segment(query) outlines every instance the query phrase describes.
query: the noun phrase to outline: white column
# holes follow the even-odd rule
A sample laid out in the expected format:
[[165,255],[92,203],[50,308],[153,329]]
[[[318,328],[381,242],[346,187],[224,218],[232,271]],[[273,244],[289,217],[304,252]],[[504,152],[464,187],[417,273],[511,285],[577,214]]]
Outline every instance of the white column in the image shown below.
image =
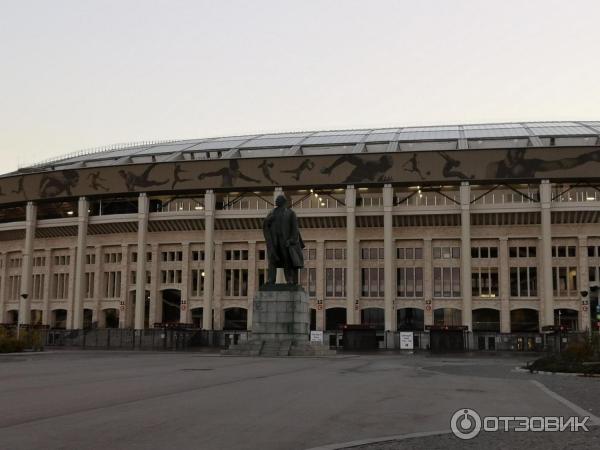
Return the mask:
[[0,266],[1,270],[0,281],[0,323],[5,323],[5,306],[6,290],[8,269],[7,267],[8,263],[7,256],[6,252],[1,254],[0,255]]
[[433,270],[432,247],[432,239],[429,237],[425,237],[423,241],[423,286],[425,304],[424,307],[424,325],[433,325],[434,321],[433,310]]
[[50,325],[50,305],[49,307],[50,300],[49,300],[51,281],[51,250],[47,248],[44,252],[44,255],[46,263],[44,267],[43,303],[42,322],[43,325]]
[[394,308],[394,272],[393,268],[394,264],[393,260],[394,256],[393,233],[393,218],[392,214],[393,202],[393,189],[391,185],[387,184],[383,189],[384,221],[384,306],[385,330],[395,332],[397,328],[396,321],[396,314]]
[[77,244],[75,262],[75,281],[73,309],[73,329],[83,329],[83,313],[85,290],[85,260],[87,245],[86,241],[88,224],[88,202],[85,197],[80,197],[78,203],[78,227]]
[[[98,323],[98,328],[105,328],[105,317],[102,309],[101,298],[102,298],[101,287],[102,286],[101,281],[103,271],[102,270],[102,247],[99,245],[94,248],[94,277],[93,296],[93,300],[95,307],[97,311]],[[120,316],[121,312],[118,307],[117,310]]]
[[499,243],[498,256],[499,291],[500,303],[501,308],[500,313],[500,331],[503,333],[510,333],[511,329],[510,318],[510,276],[508,250],[508,237],[500,237],[498,243]]
[[150,268],[151,272],[150,295],[150,304],[149,323],[151,327],[156,323],[162,323],[162,297],[160,294],[160,271],[159,262],[160,258],[158,244],[151,244],[151,263]]
[[256,256],[256,241],[253,240],[248,242],[248,294],[247,325],[247,329],[252,330],[253,312],[253,303],[254,297],[256,293],[256,275],[257,271]]
[[180,319],[180,323],[188,324],[191,323],[191,317],[189,297],[189,253],[190,243],[185,241],[182,245],[182,269],[181,300]]
[[221,301],[223,289],[223,243],[219,241],[220,242],[215,242],[214,269],[214,287],[213,292],[214,306],[214,329],[218,330],[222,330],[224,323],[222,303]]
[[146,252],[149,205],[149,200],[145,193],[141,193],[138,199],[138,216],[137,253],[138,255],[136,269],[136,296],[135,321],[134,326],[136,330],[144,329],[145,295]]
[[66,329],[74,329],[74,305],[75,283],[75,263],[77,251],[76,245],[69,248],[69,262],[68,273],[69,277],[68,282],[68,288],[67,302],[68,306],[67,310],[67,322]]
[[205,227],[205,231],[204,248],[205,252],[204,271],[205,272],[204,283],[203,316],[203,324],[202,328],[205,330],[213,330],[213,291],[214,269],[214,224],[215,202],[215,196],[212,190],[207,190],[204,199]]
[[355,291],[354,275],[355,271],[356,235],[355,211],[356,205],[356,190],[353,185],[348,185],[345,192],[346,214],[346,281],[346,296],[347,324],[357,324],[360,320],[360,316],[357,319],[358,311],[355,311],[355,300],[358,298]]
[[133,308],[133,299],[129,287],[130,265],[130,247],[126,244],[121,244],[121,262],[119,270],[121,275],[119,288],[120,292],[120,304],[124,305],[123,316],[120,315],[121,328],[132,328],[135,324],[135,311]]
[[[578,313],[579,311],[579,331],[589,331],[590,321],[590,308],[589,301],[590,297],[589,288],[589,274],[587,246],[587,236],[583,236],[578,238],[578,257],[579,261],[578,284],[578,297],[587,302],[587,308],[583,308],[582,302],[579,302]],[[581,296],[581,291],[585,291],[588,293],[586,297]]]
[[540,304],[540,327],[554,325],[553,296],[552,269],[552,259],[551,250],[552,244],[551,221],[551,183],[547,180],[542,180],[540,187],[541,225],[541,245],[542,267],[542,281],[543,285],[542,294],[542,298]]
[[470,185],[466,182],[462,182],[460,188],[461,220],[461,280],[462,302],[462,325],[467,326],[469,331],[472,331],[472,291],[471,268],[471,244],[470,221]]
[[32,282],[33,246],[35,236],[37,217],[37,206],[32,202],[28,202],[26,208],[25,238],[24,247],[22,255],[22,262],[21,283],[18,321],[19,325],[24,324],[28,325],[30,322],[30,310]]
[[316,323],[316,330],[322,331],[325,330],[325,305],[324,301],[325,293],[325,262],[324,239],[318,239],[316,243],[316,296],[317,300]]

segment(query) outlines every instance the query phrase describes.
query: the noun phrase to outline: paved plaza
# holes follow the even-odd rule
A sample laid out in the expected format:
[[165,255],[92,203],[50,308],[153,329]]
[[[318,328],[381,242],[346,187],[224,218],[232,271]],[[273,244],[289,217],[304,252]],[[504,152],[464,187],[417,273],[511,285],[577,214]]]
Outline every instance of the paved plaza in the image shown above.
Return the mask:
[[[268,358],[224,357],[217,354],[83,351],[50,351],[43,354],[0,355],[0,449],[28,449],[277,449],[342,448],[362,444],[363,449],[480,447],[500,448],[509,444],[515,448],[558,448],[568,440],[574,448],[599,448],[600,436],[595,426],[590,433],[577,433],[571,438],[548,433],[483,433],[472,441],[462,441],[449,434],[451,416],[458,408],[471,408],[483,415],[502,415],[506,416],[600,414],[600,379],[526,374],[513,371],[515,367],[524,363],[526,357],[447,356],[386,354],[368,355],[340,355],[329,358]],[[376,444],[367,441],[413,433],[442,433],[428,436]]]

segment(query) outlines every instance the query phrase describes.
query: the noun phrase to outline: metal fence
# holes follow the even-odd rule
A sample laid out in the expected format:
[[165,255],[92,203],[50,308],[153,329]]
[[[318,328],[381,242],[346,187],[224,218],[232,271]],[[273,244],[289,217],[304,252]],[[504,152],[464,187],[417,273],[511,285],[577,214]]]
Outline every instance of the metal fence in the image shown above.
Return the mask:
[[85,349],[107,349],[171,351],[196,350],[203,348],[226,348],[231,343],[247,339],[247,332],[212,331],[195,329],[154,328],[143,330],[121,329],[64,330],[41,330],[43,345],[47,347],[69,347]]

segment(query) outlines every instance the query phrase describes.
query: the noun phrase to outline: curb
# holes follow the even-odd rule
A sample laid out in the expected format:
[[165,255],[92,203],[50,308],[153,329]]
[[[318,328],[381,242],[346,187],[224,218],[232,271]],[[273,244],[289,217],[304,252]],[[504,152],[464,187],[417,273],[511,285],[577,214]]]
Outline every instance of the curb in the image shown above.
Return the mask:
[[342,443],[329,444],[308,449],[309,450],[340,450],[365,445],[404,440],[408,439],[440,435],[451,434],[452,430],[440,430],[438,431],[418,432],[405,434],[358,440]]
[[513,370],[513,372],[525,373],[534,374],[545,375],[568,376],[594,377],[600,377],[600,375],[594,374],[577,373],[565,372],[558,372],[538,371],[534,370],[534,371],[520,367],[516,366]]

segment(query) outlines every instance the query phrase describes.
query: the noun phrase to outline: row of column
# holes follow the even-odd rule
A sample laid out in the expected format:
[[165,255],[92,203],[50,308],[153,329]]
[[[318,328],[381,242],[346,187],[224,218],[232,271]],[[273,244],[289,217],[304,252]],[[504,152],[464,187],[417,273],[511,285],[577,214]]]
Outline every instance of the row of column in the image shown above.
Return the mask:
[[[542,325],[552,325],[554,320],[553,292],[552,287],[551,184],[545,179],[540,185],[542,278],[540,312]],[[396,329],[394,273],[394,254],[393,221],[394,191],[392,185],[386,184],[383,188],[383,209],[384,267],[385,288],[384,293],[385,329],[390,332]],[[215,301],[214,285],[219,284],[221,275],[214,272],[214,246],[215,194],[210,190],[205,193],[204,203],[205,225],[204,233],[205,253],[204,269],[205,275],[204,282],[203,329],[213,329],[214,318],[212,313]],[[472,303],[471,272],[470,185],[464,181],[460,187],[462,323],[472,329]],[[361,322],[356,305],[358,299],[354,278],[356,271],[356,188],[350,184],[345,191],[347,256],[346,261],[346,304],[348,325]],[[80,198],[78,204],[78,232],[75,250],[73,312],[69,325],[73,328],[82,328],[85,291],[85,261],[87,245],[88,211],[88,200]],[[143,329],[146,285],[146,258],[149,206],[149,198],[143,193],[138,197],[137,238],[138,255],[135,299],[134,329]],[[30,201],[26,207],[25,241],[23,251],[19,324],[29,324],[32,281],[33,244],[35,237],[37,207]],[[426,264],[424,276],[425,299],[431,299],[431,268]],[[507,289],[503,289],[505,294],[501,296],[502,314],[506,315],[509,310]],[[500,258],[507,262],[508,245],[505,237],[500,244]],[[500,280],[508,280],[508,264],[500,264]],[[189,307],[184,307],[181,313],[181,322],[188,323],[190,318]],[[431,255],[431,240],[424,240],[424,254]],[[324,259],[322,244],[317,249],[319,261]],[[510,323],[509,317],[503,317],[501,323]],[[280,193],[281,189],[276,189],[274,197]],[[155,273],[151,276],[156,280],[159,273]],[[187,299],[186,292],[182,292],[182,298]],[[188,285],[186,272],[184,286]]]

